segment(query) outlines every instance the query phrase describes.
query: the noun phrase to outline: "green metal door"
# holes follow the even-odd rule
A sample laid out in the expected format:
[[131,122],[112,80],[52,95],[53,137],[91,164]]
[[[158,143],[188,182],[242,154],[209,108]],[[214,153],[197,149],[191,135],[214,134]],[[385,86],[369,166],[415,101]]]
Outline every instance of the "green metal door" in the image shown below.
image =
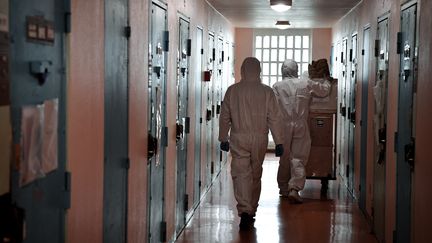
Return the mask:
[[410,3],[402,7],[401,18],[401,27],[399,48],[400,58],[400,74],[399,87],[398,118],[398,126],[396,150],[397,154],[397,165],[396,182],[397,186],[396,197],[396,237],[395,242],[410,242],[411,238],[411,218],[412,210],[411,203],[412,173],[414,169],[415,150],[414,125],[415,123],[413,114],[414,106],[414,102],[413,98],[416,91],[415,83],[416,81],[416,74],[417,50],[418,46],[417,41],[417,4]]
[[215,112],[215,108],[213,104],[214,91],[213,84],[214,86],[215,75],[214,64],[216,56],[216,51],[214,47],[214,34],[209,34],[208,42],[207,57],[207,70],[211,75],[210,81],[206,83],[206,98],[207,96],[206,103],[206,122],[205,126],[206,132],[206,153],[208,169],[208,173],[206,177],[207,178],[206,185],[210,187],[214,174],[215,168],[215,163],[213,159],[213,155],[214,151],[213,147],[214,143],[213,129],[214,121],[213,123]]
[[127,209],[128,175],[129,160],[128,159],[128,36],[125,35],[128,24],[128,0],[105,0],[105,95],[104,99],[105,105],[104,136],[104,198],[103,221],[103,236],[104,242],[127,242]]
[[202,157],[201,148],[201,137],[203,120],[204,116],[203,115],[202,104],[204,97],[202,96],[203,82],[202,74],[203,72],[203,30],[200,28],[196,28],[196,45],[195,52],[193,52],[195,56],[195,86],[195,94],[194,92],[195,100],[195,163],[194,194],[194,205],[197,205],[199,202],[201,194],[201,155]]
[[383,241],[385,236],[385,177],[386,179],[385,164],[386,142],[387,138],[386,134],[387,112],[387,104],[388,60],[388,43],[389,39],[388,18],[388,14],[378,19],[377,39],[375,45],[375,57],[377,58],[376,75],[376,81],[373,90],[375,103],[374,118],[374,157],[373,210],[373,228],[378,240]]
[[21,155],[19,169],[12,172],[12,202],[24,210],[23,235],[23,242],[65,242],[65,214],[70,202],[69,183],[70,177],[66,171],[66,51],[65,39],[67,30],[65,21],[70,15],[70,3],[66,1],[42,0],[38,1],[22,0],[9,2],[10,9],[10,78],[13,137],[14,144],[21,144]]
[[361,112],[361,118],[360,122],[361,130],[360,160],[360,185],[359,192],[360,190],[359,206],[362,211],[366,214],[366,207],[367,185],[366,181],[367,169],[367,132],[368,128],[367,124],[368,118],[368,98],[369,76],[369,69],[370,47],[370,26],[364,29],[363,35],[362,64],[362,81]]
[[149,143],[148,150],[148,202],[148,242],[162,242],[166,241],[166,225],[164,212],[165,174],[165,152],[167,145],[167,136],[168,130],[166,126],[166,61],[169,43],[169,39],[167,29],[167,16],[166,5],[153,2],[150,9],[150,26],[149,61],[149,78],[148,89],[149,93],[148,108]]
[[187,19],[180,17],[179,20],[179,40],[177,77],[177,103],[176,132],[177,160],[177,188],[176,211],[176,229],[179,233],[185,224],[186,220],[186,212],[189,208],[188,201],[188,195],[186,194],[187,162],[187,149],[188,143],[187,143],[190,126],[190,119],[188,116],[188,97],[189,75],[189,58],[191,51],[190,47],[189,32],[190,25]]
[[356,96],[357,74],[357,64],[358,60],[357,55],[357,34],[353,34],[351,41],[351,48],[348,55],[349,60],[351,63],[351,67],[350,71],[348,75],[349,86],[348,93],[349,93],[348,100],[347,118],[348,118],[348,160],[348,172],[347,176],[348,180],[348,188],[355,196],[354,183],[354,162],[355,150],[354,152],[355,144],[355,134],[356,112]]

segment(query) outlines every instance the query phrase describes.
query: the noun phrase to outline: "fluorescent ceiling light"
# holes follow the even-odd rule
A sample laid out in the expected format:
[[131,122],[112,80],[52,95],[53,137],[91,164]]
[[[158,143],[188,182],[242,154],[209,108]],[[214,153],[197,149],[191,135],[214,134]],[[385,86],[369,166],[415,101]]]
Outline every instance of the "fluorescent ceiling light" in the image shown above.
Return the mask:
[[277,21],[276,23],[276,27],[279,29],[285,29],[289,28],[290,22],[288,21]]
[[270,5],[272,9],[278,12],[282,12],[286,11],[290,9],[292,5],[292,0],[270,0]]

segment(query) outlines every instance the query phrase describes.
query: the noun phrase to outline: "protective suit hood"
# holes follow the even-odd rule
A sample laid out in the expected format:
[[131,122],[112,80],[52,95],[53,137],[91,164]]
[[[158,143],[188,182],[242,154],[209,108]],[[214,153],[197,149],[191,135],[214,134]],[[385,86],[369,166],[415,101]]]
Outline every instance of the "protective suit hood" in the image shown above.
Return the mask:
[[290,59],[289,60],[285,60],[283,64],[281,69],[282,73],[282,77],[285,78],[285,77],[290,78],[298,78],[298,66],[296,61]]
[[243,62],[241,68],[241,81],[252,82],[261,82],[260,76],[261,70],[261,68],[259,60],[254,57],[247,57]]

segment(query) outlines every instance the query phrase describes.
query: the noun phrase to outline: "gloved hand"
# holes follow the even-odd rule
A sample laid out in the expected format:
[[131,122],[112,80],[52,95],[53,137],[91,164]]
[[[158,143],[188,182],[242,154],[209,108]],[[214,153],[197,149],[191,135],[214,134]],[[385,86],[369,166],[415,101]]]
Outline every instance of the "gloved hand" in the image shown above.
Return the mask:
[[224,141],[226,142],[221,142],[220,144],[220,148],[223,152],[224,151],[228,152],[229,150],[229,148],[230,146],[228,141]]
[[281,144],[277,144],[275,148],[275,156],[277,157],[281,157],[283,155],[284,151],[283,145]]

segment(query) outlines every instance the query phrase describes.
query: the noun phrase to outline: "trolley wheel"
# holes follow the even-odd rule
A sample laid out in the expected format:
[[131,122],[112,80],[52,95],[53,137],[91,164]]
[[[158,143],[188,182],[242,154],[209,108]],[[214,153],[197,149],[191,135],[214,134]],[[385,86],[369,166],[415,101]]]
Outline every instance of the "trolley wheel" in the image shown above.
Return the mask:
[[326,195],[328,190],[328,179],[321,179],[321,193],[322,195]]

